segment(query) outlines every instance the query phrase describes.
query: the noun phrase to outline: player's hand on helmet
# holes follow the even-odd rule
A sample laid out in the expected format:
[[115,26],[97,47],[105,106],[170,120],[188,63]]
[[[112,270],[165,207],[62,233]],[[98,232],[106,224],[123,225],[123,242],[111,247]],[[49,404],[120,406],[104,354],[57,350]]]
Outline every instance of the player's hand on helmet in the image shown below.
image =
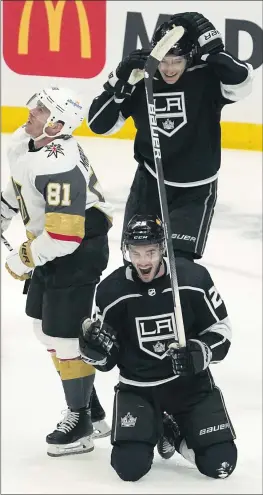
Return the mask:
[[84,359],[84,361],[87,357],[90,362],[104,364],[109,356],[118,349],[118,345],[115,332],[113,331],[112,327],[105,322],[104,321],[102,325],[100,320],[93,321],[89,318],[87,318],[82,321],[81,326],[81,330],[79,338],[79,344],[81,355]]
[[[116,70],[116,75],[118,78],[131,84],[136,84],[139,80],[143,78],[143,72],[148,57],[151,51],[147,49],[138,49],[133,51],[120,62]],[[141,71],[137,75],[137,79],[130,78],[134,70]]]
[[169,21],[170,25],[174,24],[183,26],[188,32],[189,36],[195,45],[196,45],[197,51],[200,57],[206,54],[214,54],[224,50],[224,46],[221,34],[219,32],[211,22],[201,14],[197,12],[186,12],[173,15]]
[[104,89],[115,96],[115,99],[122,100],[127,97],[131,95],[134,85],[138,83],[145,76],[143,71],[148,57],[150,53],[150,50],[142,49],[137,49],[132,52],[121,61],[118,66],[115,72],[111,72],[108,78],[108,82],[104,85]]
[[212,357],[212,352],[210,348],[202,341],[193,339],[189,339],[186,343],[186,347],[176,347],[176,345],[172,343],[169,347],[168,354],[171,358],[172,361],[173,371],[175,375],[184,376],[193,375],[199,373],[208,367]]

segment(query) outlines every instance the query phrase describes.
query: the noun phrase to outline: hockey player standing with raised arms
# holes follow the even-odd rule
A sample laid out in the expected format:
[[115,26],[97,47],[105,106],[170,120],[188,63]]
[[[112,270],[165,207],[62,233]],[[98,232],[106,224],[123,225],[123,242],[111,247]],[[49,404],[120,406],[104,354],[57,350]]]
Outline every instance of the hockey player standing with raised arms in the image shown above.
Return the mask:
[[92,322],[88,319],[83,320],[80,338],[80,350],[84,359],[102,371],[107,371],[117,365],[120,372],[115,398],[113,415],[111,464],[121,479],[128,481],[137,481],[150,470],[156,444],[162,457],[167,458],[176,450],[195,465],[202,474],[214,478],[224,478],[230,475],[235,468],[237,459],[234,430],[227,412],[222,394],[214,382],[210,369],[210,364],[222,361],[228,352],[231,341],[231,327],[225,305],[219,294],[209,273],[203,266],[181,257],[176,258],[177,273],[187,346],[176,349],[170,346],[175,342],[176,331],[174,307],[168,265],[164,255],[164,232],[160,219],[155,216],[134,215],[124,232],[123,253],[130,263],[117,269],[99,284],[96,296],[98,319]]
[[8,157],[11,178],[1,197],[1,231],[5,230],[19,209],[27,232],[27,241],[7,255],[6,268],[15,279],[25,280],[33,270],[26,305],[26,314],[33,319],[34,332],[50,353],[61,379],[68,408],[66,415],[53,432],[47,436],[48,454],[54,456],[85,452],[93,449],[93,422],[97,435],[104,436],[110,432],[104,419],[105,413],[99,402],[93,385],[95,369],[81,360],[78,345],[79,322],[87,313],[91,314],[95,288],[108,261],[108,231],[111,226],[112,207],[106,202],[95,174],[83,150],[71,133],[82,123],[86,110],[73,91],[61,88],[53,87],[43,90],[32,97],[27,104],[30,111],[28,121],[13,134],[8,151]]
[[[220,125],[221,111],[224,106],[239,101],[251,92],[253,72],[252,66],[237,59],[225,51],[222,38],[211,22],[198,12],[187,12],[175,15],[157,29],[153,37],[152,45],[155,46],[174,25],[182,25],[185,30],[184,35],[167,54],[160,63],[153,82],[155,105],[168,203],[173,239],[174,249],[190,259],[201,258],[204,251],[217,197],[217,181],[221,159],[221,136]],[[154,211],[161,216],[151,138],[143,77],[143,71],[149,51],[144,49],[138,49],[127,56],[110,75],[102,93],[94,99],[89,111],[89,127],[97,134],[112,134],[122,126],[127,118],[132,117],[136,128],[134,155],[138,165],[126,207],[124,221],[124,231],[129,219],[136,213],[146,214]]]

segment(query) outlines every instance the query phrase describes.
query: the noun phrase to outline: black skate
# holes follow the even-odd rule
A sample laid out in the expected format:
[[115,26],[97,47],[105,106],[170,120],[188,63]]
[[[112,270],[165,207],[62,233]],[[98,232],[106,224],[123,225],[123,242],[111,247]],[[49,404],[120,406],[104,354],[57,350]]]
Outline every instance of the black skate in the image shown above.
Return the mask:
[[93,426],[94,431],[93,432],[93,439],[102,438],[109,436],[111,432],[111,429],[105,420],[105,412],[99,401],[98,397],[96,393],[95,387],[93,385],[93,389],[91,394],[90,403],[91,419]]
[[64,418],[57,426],[57,428],[51,434],[47,435],[46,440],[48,447],[47,454],[54,457],[74,454],[85,453],[94,450],[94,446],[92,438],[93,432],[93,428],[89,411],[87,408],[78,410],[74,410],[68,409]]
[[180,438],[180,432],[177,424],[171,415],[166,414],[168,413],[163,413],[163,432],[157,443],[157,450],[160,456],[165,459],[168,459],[172,457],[177,449],[176,446]]

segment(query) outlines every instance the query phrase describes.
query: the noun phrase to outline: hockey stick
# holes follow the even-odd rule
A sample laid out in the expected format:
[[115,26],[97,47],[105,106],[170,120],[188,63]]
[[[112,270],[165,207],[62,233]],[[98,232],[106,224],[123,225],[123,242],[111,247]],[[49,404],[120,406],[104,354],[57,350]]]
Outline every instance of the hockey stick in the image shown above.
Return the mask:
[[[24,283],[23,294],[27,294],[31,279],[32,275],[32,272],[30,272],[30,278],[26,279]],[[1,233],[1,240],[2,242],[10,252],[14,250],[13,249],[12,247],[5,237]]]
[[174,307],[175,320],[178,333],[174,332],[178,344],[173,344],[174,347],[184,347],[186,343],[183,319],[177,278],[175,258],[173,248],[169,215],[166,192],[164,181],[164,177],[159,136],[156,117],[153,90],[153,78],[160,62],[174,44],[181,39],[184,33],[184,28],[180,26],[175,26],[172,30],[167,33],[157,44],[150,53],[145,66],[144,78],[148,112],[152,143],[153,152],[156,171],[160,203],[165,234],[168,263],[170,270],[171,285]]
[[13,249],[9,242],[7,240],[3,235],[2,233],[1,236],[1,240],[5,246],[6,246],[9,251],[13,251]]

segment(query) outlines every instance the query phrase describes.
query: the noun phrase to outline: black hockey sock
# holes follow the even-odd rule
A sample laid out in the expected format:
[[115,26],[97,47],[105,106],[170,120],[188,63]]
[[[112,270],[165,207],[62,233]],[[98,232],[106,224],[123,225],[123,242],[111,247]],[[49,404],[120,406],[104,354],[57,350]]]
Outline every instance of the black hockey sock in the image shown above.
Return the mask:
[[94,385],[92,391],[90,398],[90,402],[89,406],[91,410],[91,418],[93,422],[103,420],[105,417],[105,412],[98,398],[95,387]]

